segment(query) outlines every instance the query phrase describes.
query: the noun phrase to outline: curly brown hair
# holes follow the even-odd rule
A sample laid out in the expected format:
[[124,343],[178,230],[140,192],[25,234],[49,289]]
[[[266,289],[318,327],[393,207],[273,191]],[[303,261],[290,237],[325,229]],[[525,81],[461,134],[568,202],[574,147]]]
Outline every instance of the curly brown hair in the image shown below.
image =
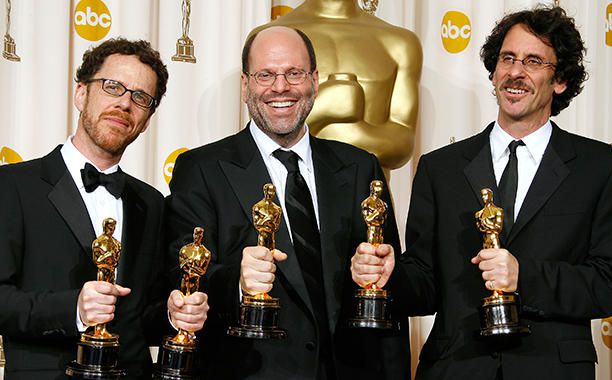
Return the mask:
[[115,54],[128,55],[134,55],[138,57],[141,62],[151,67],[157,75],[157,82],[154,106],[150,109],[154,112],[166,91],[166,87],[169,75],[166,67],[162,61],[159,52],[152,48],[149,42],[143,40],[131,41],[124,38],[113,38],[105,41],[99,45],[88,50],[84,53],[82,64],[77,70],[75,80],[81,83],[86,83],[90,81],[100,69],[108,56]]
[[530,31],[546,44],[553,48],[557,58],[557,62],[553,79],[562,83],[566,82],[567,86],[566,90],[560,94],[553,94],[551,110],[552,116],[556,116],[570,104],[571,100],[583,90],[583,83],[588,77],[583,64],[583,59],[586,52],[583,41],[575,25],[574,19],[567,16],[566,12],[560,7],[551,7],[539,6],[532,10],[526,10],[506,15],[502,20],[498,22],[481,49],[480,53],[482,61],[489,72],[489,79],[492,79],[497,63],[501,47],[508,31],[517,24],[525,25]]

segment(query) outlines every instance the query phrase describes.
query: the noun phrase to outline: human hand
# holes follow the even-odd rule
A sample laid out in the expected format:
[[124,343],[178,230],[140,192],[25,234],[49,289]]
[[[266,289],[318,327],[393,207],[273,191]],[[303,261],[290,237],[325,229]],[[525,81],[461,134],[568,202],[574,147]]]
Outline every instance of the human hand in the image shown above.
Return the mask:
[[208,298],[207,294],[200,292],[193,293],[188,296],[184,296],[179,290],[173,290],[168,297],[167,305],[171,321],[174,326],[180,329],[190,332],[195,332],[202,329],[207,318],[207,314],[209,307],[207,300]]
[[392,246],[388,244],[381,244],[377,246],[367,243],[361,243],[357,248],[355,253],[351,260],[351,272],[353,281],[362,287],[366,287],[371,284],[375,285],[376,287],[381,288],[386,284],[390,277],[395,265],[395,259],[394,250]]
[[79,313],[79,317],[84,325],[91,326],[112,321],[114,317],[115,307],[117,297],[128,295],[132,290],[118,285],[103,281],[89,281],[84,284],[79,294],[78,299],[77,306]]
[[511,253],[505,249],[482,249],[476,256],[471,259],[471,262],[479,267],[482,272],[482,277],[485,282],[485,287],[490,290],[500,290],[506,292],[515,292],[518,287],[519,264],[517,259]]
[[286,254],[276,249],[272,251],[264,247],[258,246],[254,247],[248,247],[244,248],[240,271],[240,285],[242,292],[250,295],[254,295],[262,293],[267,293],[272,289],[272,285],[275,279],[275,274],[276,268],[275,261],[283,261],[287,258]]

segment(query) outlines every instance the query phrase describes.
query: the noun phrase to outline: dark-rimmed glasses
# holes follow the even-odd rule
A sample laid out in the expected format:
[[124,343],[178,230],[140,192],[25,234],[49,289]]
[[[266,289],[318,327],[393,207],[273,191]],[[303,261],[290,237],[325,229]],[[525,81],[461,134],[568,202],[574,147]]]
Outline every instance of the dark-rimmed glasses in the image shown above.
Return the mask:
[[292,69],[284,73],[272,73],[268,71],[259,71],[254,73],[250,73],[246,72],[244,74],[250,77],[253,77],[258,84],[265,87],[269,87],[274,84],[278,76],[283,76],[287,82],[291,85],[298,85],[304,83],[307,77],[313,73],[304,70],[298,69]]
[[155,106],[157,102],[154,97],[150,95],[143,91],[129,89],[120,82],[115,80],[104,78],[96,78],[86,81],[89,83],[96,81],[101,81],[103,91],[110,95],[115,97],[119,97],[123,96],[126,92],[130,92],[130,96],[132,101],[137,105],[141,107],[149,109]]
[[533,56],[528,56],[523,59],[519,59],[510,54],[499,55],[498,61],[500,66],[507,69],[511,67],[516,62],[520,62],[526,70],[530,72],[534,72],[549,66],[555,68],[556,64],[553,62],[548,61],[544,61],[540,58]]

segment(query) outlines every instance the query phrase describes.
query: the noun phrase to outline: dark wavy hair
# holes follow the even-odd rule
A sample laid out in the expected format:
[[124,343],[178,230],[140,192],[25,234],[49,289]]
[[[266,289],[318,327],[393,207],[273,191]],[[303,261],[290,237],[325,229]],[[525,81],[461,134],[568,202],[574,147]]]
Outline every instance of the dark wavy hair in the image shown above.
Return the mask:
[[162,61],[159,52],[152,48],[149,42],[142,40],[132,41],[122,38],[113,38],[105,41],[99,45],[88,50],[84,53],[82,64],[77,70],[75,80],[81,83],[86,83],[92,79],[100,69],[108,56],[116,54],[137,56],[141,62],[151,67],[156,74],[157,80],[155,99],[156,101],[150,112],[154,112],[166,91],[166,87],[169,75],[166,67]]
[[583,64],[583,58],[586,51],[584,44],[573,18],[567,16],[566,12],[561,7],[545,7],[541,6],[531,10],[526,10],[506,15],[502,20],[498,22],[481,49],[480,54],[486,68],[489,72],[489,79],[492,79],[497,63],[501,47],[508,31],[517,24],[523,24],[535,35],[546,44],[553,48],[557,58],[557,62],[553,79],[567,83],[567,89],[561,94],[553,94],[551,110],[552,116],[556,116],[569,105],[572,99],[582,91],[584,82],[588,76]]
[[[266,29],[262,29],[250,35],[247,39],[243,48],[242,53],[242,70],[245,74],[249,73],[249,57],[252,45],[256,37],[261,31]],[[310,39],[305,33],[298,29],[294,28],[289,28],[295,30],[302,39],[304,43],[308,53],[310,62],[310,71],[314,72],[317,66],[315,53],[313,45]]]

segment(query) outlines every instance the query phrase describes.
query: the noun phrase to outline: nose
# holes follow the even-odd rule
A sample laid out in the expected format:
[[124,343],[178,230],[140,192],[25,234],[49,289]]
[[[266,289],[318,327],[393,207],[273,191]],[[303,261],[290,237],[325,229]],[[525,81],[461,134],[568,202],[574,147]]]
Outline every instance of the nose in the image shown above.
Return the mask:
[[275,80],[272,85],[271,89],[276,92],[284,92],[289,90],[290,86],[290,85],[287,81],[285,75],[281,74],[277,74]]
[[525,67],[522,61],[517,61],[512,62],[514,63],[509,67],[508,72],[509,75],[514,78],[515,77],[519,77],[524,75],[525,73]]
[[123,110],[129,109],[131,106],[132,101],[131,98],[131,92],[127,91],[122,95],[118,97],[117,98],[117,105]]

